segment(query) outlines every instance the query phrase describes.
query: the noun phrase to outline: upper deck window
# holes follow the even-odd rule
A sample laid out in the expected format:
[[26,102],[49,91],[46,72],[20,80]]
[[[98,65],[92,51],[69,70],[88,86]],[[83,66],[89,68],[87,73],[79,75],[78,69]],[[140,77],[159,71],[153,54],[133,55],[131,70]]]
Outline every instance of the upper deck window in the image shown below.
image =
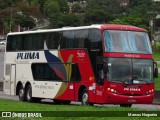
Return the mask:
[[104,38],[105,42],[104,43],[105,47],[105,51],[108,52],[117,52],[134,53],[144,53],[144,54],[146,53],[151,54],[152,52],[150,45],[150,43],[149,39],[148,34],[144,32],[128,31],[109,30],[105,30],[104,33]]

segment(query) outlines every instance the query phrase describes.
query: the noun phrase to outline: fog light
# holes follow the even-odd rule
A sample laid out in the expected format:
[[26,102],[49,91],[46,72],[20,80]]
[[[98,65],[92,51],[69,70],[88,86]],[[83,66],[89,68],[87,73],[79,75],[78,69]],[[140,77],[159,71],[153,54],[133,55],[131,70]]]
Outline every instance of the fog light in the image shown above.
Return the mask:
[[117,93],[116,89],[114,92],[115,93]]
[[146,94],[149,94],[148,90],[147,92],[146,90]]

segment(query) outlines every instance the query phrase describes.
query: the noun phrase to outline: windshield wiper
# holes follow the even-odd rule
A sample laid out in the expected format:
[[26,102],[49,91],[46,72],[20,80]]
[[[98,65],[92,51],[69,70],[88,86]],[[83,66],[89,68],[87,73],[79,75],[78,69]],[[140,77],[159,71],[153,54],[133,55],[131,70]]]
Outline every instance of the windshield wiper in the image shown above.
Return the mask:
[[123,83],[123,81],[115,80],[111,80],[110,82],[122,83]]
[[126,84],[133,84],[133,82],[132,78],[129,78],[122,81],[122,82]]
[[[135,75],[133,75],[132,80],[132,81],[140,81],[144,82],[148,84],[152,82],[147,81],[143,79],[139,76]],[[134,83],[135,82],[133,82],[133,83]]]
[[123,83],[128,84],[136,84],[135,80],[136,82],[137,80],[138,85],[139,84],[141,83],[138,83],[139,82],[142,81],[140,82],[144,82],[148,84],[152,82],[147,81],[136,75],[133,75],[132,78],[128,78],[128,79],[122,81]]

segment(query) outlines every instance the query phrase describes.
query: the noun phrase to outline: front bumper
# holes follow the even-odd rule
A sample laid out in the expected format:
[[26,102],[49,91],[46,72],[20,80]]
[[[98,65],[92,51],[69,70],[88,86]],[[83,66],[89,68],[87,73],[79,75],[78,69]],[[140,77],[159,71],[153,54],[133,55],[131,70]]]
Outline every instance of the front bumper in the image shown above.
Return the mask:
[[154,94],[147,95],[135,96],[129,96],[116,94],[110,93],[108,93],[104,101],[107,103],[112,104],[151,104],[152,103],[154,98]]

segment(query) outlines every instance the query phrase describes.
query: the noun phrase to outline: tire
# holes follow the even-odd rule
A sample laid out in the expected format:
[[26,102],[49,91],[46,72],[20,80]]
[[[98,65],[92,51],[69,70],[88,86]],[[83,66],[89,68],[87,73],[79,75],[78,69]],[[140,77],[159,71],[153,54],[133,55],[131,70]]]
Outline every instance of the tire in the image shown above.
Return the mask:
[[29,102],[33,102],[32,92],[32,88],[31,85],[28,85],[26,89],[26,100]]
[[81,96],[81,101],[82,105],[89,105],[88,99],[89,101],[88,91],[85,89],[84,89]]
[[26,101],[25,92],[25,91],[22,86],[19,88],[18,97],[19,95],[19,100],[22,101]]
[[129,108],[133,105],[131,104],[120,104],[120,107],[127,107]]

